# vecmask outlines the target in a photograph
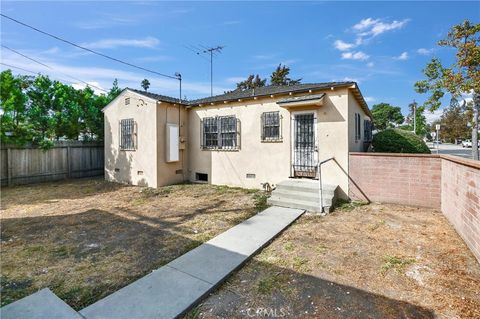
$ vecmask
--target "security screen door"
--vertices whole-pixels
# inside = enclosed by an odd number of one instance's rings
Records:
[[[293,115],[293,158],[293,162],[292,166],[293,170],[293,176],[298,177],[315,178],[317,174],[317,150],[315,136],[316,138],[315,129],[315,114],[313,113],[299,113]]]

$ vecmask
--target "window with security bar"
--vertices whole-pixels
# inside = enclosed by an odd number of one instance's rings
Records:
[[[261,120],[261,139],[263,142],[276,141],[282,141],[281,128],[281,122],[282,116],[281,118],[280,112],[276,111],[277,112],[266,112],[262,113]]]
[[[120,132],[120,149],[123,150],[135,150],[136,148],[136,124],[134,120],[132,119],[122,119],[120,122],[120,128],[119,126]]]
[[[361,117],[359,113],[355,113],[355,141],[359,141],[361,138]]]
[[[201,126],[203,131],[202,136],[202,149],[235,150],[239,149],[240,124],[238,119],[234,116],[219,116],[204,118]]]
[[[364,120],[364,141],[367,142],[371,142],[372,140],[372,124],[370,120]]]

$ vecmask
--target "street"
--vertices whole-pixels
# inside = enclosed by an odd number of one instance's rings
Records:
[[[461,144],[457,145],[453,144],[440,144],[437,150],[437,147],[432,144],[434,143],[429,142],[427,144],[431,150],[433,155],[434,154],[438,153],[437,152],[440,154],[444,154],[457,156],[469,159],[473,158],[472,157],[472,148],[462,148]]]

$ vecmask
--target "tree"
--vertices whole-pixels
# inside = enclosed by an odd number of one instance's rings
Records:
[[[445,39],[438,42],[439,46],[450,47],[456,49],[456,58],[454,63],[451,67],[447,68],[442,65],[439,59],[433,58],[427,65],[423,71],[427,79],[415,82],[415,90],[419,93],[431,93],[425,104],[432,112],[441,106],[441,100],[447,92],[455,98],[458,98],[465,94],[473,93],[473,109],[472,132],[472,158],[478,160],[479,156],[477,144],[478,138],[478,115],[480,107],[480,49],[479,45],[480,39],[480,24],[472,24],[467,20],[461,24],[453,26]]]
[[[150,86],[150,83],[148,79],[144,79],[143,81],[142,79],[141,86],[145,91],[147,91]]]
[[[381,103],[373,105],[372,109],[373,121],[376,129],[380,130],[384,130],[388,128],[392,128],[403,123],[404,121],[404,116],[402,115],[400,107],[396,107],[391,105],[387,103]]]
[[[29,139],[29,129],[26,120],[26,113],[25,115],[27,97],[24,90],[28,85],[25,77],[14,77],[10,69],[0,73],[0,101],[2,112],[0,116],[1,127],[0,136],[3,143],[10,144],[25,144]]]
[[[272,86],[273,85],[281,86],[288,85],[293,85],[298,84],[300,83],[302,79],[298,79],[294,80],[290,79],[288,76],[290,72],[290,68],[284,65],[280,64],[279,65],[274,72],[272,72],[270,80]]]
[[[460,104],[456,99],[453,99],[449,107],[445,109],[438,123],[441,124],[441,138],[446,141],[454,143],[458,139],[463,139],[468,137],[469,133],[468,122],[469,124],[469,118],[471,118],[471,112],[468,108],[467,104],[465,103]]]
[[[247,79],[238,83],[237,84],[237,90],[244,90],[253,89],[257,87],[262,87],[266,85],[266,79],[261,79],[259,75],[256,75],[250,74]]]

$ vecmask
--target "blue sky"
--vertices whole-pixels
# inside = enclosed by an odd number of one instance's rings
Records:
[[[193,52],[191,47],[224,45],[224,50],[214,60],[214,94],[234,88],[237,81],[253,73],[267,77],[280,62],[291,67],[293,78],[302,78],[304,82],[317,82],[351,80],[357,81],[369,105],[386,102],[402,107],[403,112],[407,114],[407,106],[414,98],[421,104],[427,97],[414,93],[413,83],[422,78],[421,70],[434,55],[447,65],[453,62],[454,51],[436,46],[437,41],[445,36],[449,27],[466,19],[478,23],[480,19],[480,2],[189,2],[114,2],[110,1],[48,2],[1,1],[2,13],[43,30],[109,55],[167,74],[182,73],[184,80],[184,93],[189,99],[210,95],[210,68],[208,59]],[[40,72],[79,86],[78,81],[68,79],[67,74],[108,90],[114,78],[118,78],[120,86],[139,88],[141,79],[148,78],[152,83],[150,91],[173,96],[178,96],[178,85],[176,81],[155,76],[82,51],[2,18],[1,23],[1,40],[3,44],[49,65],[53,70],[44,67],[2,48],[1,62],[36,72]]]

